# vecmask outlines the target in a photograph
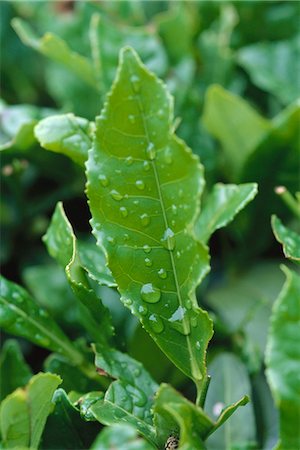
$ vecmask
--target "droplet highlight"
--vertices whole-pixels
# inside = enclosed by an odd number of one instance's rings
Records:
[[[117,201],[119,201],[123,199],[123,195],[116,190],[112,190],[111,192],[110,190],[110,194],[113,199]]]
[[[164,329],[164,325],[162,320],[159,316],[155,314],[151,314],[149,317],[149,324],[151,328],[154,332],[158,334],[162,332]]]
[[[166,248],[169,250],[173,250],[175,247],[175,236],[173,231],[169,228],[167,228],[164,233],[163,237],[162,237],[161,241],[165,248]]]

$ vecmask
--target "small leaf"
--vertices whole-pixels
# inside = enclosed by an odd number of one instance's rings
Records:
[[[266,354],[266,375],[276,404],[279,409],[280,429],[280,440],[277,448],[282,450],[300,448],[300,431],[299,427],[300,413],[299,407],[300,401],[299,381],[300,365],[300,349],[299,345],[300,335],[300,329],[299,325],[300,317],[300,276],[283,265],[282,268],[286,276],[286,280],[281,292],[274,305],[270,324]]]
[[[110,314],[108,310],[101,302],[89,285],[86,273],[81,264],[80,255],[77,249],[77,243],[75,235],[71,226],[66,216],[61,203],[58,203],[54,212],[51,223],[44,238],[46,244],[49,252],[65,269],[68,280],[74,293],[80,301],[82,306],[81,313],[81,318],[85,327],[96,342],[105,342],[113,335],[113,329]]]
[[[295,232],[284,226],[280,219],[275,215],[273,215],[271,221],[273,231],[276,238],[278,242],[280,242],[283,246],[283,251],[285,256],[290,259],[296,262],[300,263],[300,235]]]
[[[25,386],[31,377],[32,373],[30,368],[27,364],[24,359],[19,345],[17,341],[11,339],[4,342],[0,357],[0,374],[2,374],[0,381],[0,401],[17,388]]]
[[[214,85],[208,88],[205,100],[204,111],[202,120],[209,132],[221,142],[228,167],[230,164],[230,173],[227,174],[233,179],[236,179],[248,157],[271,128],[271,124],[257,113],[246,101],[217,85]]]
[[[34,128],[34,133],[41,146],[48,150],[66,155],[82,167],[87,159],[87,153],[92,144],[91,141],[91,135],[94,125],[87,120],[73,115],[70,113],[63,115],[54,115],[40,121]]]
[[[53,406],[51,401],[54,391],[61,382],[60,377],[50,374],[40,373],[32,377],[25,389],[19,388],[7,397],[2,403],[0,409],[0,427],[4,448],[29,447],[32,449],[37,449],[48,416]]]
[[[204,202],[203,207],[195,225],[195,233],[197,238],[201,241],[206,243],[214,232],[216,230],[225,226],[232,221],[237,214],[245,207],[247,203],[251,201],[255,196],[257,192],[257,185],[253,183],[238,185],[230,184],[226,185],[219,183],[214,186],[212,191]]]
[[[136,361],[127,355],[113,349],[100,346],[95,346],[96,358],[95,362],[99,372],[108,374],[111,378],[116,378],[116,381],[112,382],[103,399],[93,404],[90,409],[97,420],[106,425],[110,425],[122,422],[131,424],[144,436],[151,442],[155,443],[154,429],[152,423],[152,416],[151,411],[154,395],[158,387],[140,363]]]
[[[129,48],[122,50],[118,74],[101,116],[97,118],[95,142],[87,164],[87,191],[92,217],[92,226],[99,246],[105,249],[108,257],[108,265],[117,283],[123,302],[142,323],[144,327],[160,347],[175,364],[200,387],[206,378],[205,358],[207,345],[212,335],[212,323],[206,312],[198,307],[194,293],[195,289],[210,268],[207,248],[193,238],[192,231],[204,182],[202,166],[186,145],[172,133],[172,101],[163,84],[143,66],[135,52]]]
[[[48,418],[44,432],[42,437],[43,449],[55,450],[68,449],[72,450],[77,449],[88,449],[99,431],[99,427],[94,423],[87,423],[81,418],[79,410],[74,407],[70,401],[66,393],[63,389],[57,389],[52,400],[55,405],[54,410]]]
[[[49,315],[47,311],[39,307],[24,289],[14,283],[10,282],[1,276],[0,291],[0,326],[9,333],[23,337],[40,346],[64,355],[76,365],[83,363],[83,356],[75,347],[59,327]]]
[[[45,56],[61,64],[74,73],[82,80],[97,90],[97,83],[94,75],[94,71],[91,63],[87,58],[71,50],[63,39],[51,33],[47,33],[41,38],[36,36],[28,23],[18,18],[14,18],[12,21],[12,26],[24,44],[31,47]]]
[[[148,442],[138,436],[136,429],[128,424],[117,424],[109,427],[104,428],[98,436],[92,445],[90,450],[106,450],[110,449],[127,450],[152,450],[157,449]]]

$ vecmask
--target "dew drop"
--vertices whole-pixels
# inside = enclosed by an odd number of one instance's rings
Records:
[[[139,190],[143,190],[145,189],[145,185],[143,181],[141,180],[137,180],[135,184],[136,186]]]
[[[189,311],[192,307],[192,303],[190,299],[189,298],[186,302],[186,307]]]
[[[48,318],[49,316],[48,312],[44,309],[40,309],[39,314],[42,318],[43,317]]]
[[[148,157],[150,160],[154,160],[156,156],[156,153],[154,144],[151,142],[150,141],[146,150],[146,153]]]
[[[165,152],[164,158],[166,163],[168,164],[172,164],[173,161],[171,149],[169,148],[167,148]]]
[[[165,269],[163,268],[161,268],[158,272],[158,276],[162,279],[166,279],[167,277],[167,273]]]
[[[129,156],[125,159],[125,163],[128,167],[129,166],[133,163],[133,159],[132,156]]]
[[[179,251],[177,251],[176,254],[177,259],[179,259],[181,255],[181,252]]]
[[[128,116],[128,119],[131,124],[134,124],[136,120],[135,121],[135,116],[131,114]]]
[[[136,93],[140,92],[141,86],[141,81],[138,75],[133,74],[130,78],[131,83],[134,91]]]
[[[141,374],[141,370],[138,368],[136,368],[133,372],[134,376],[137,377]]]
[[[107,240],[111,245],[115,245],[115,239],[113,237],[109,236],[108,235]]]
[[[149,161],[144,161],[143,165],[143,169],[146,171],[149,171],[150,169],[150,165]]]
[[[123,199],[123,195],[121,194],[116,190],[112,190],[111,192],[110,190],[110,194],[113,199],[117,201],[119,201]]]
[[[169,250],[173,250],[175,246],[175,236],[173,231],[169,228],[167,228],[164,233],[163,237],[161,240],[161,241],[166,249],[167,248]]]
[[[197,328],[198,322],[197,316],[193,316],[190,318],[191,326],[195,328],[196,326]]]
[[[125,298],[124,300],[123,298],[123,303],[127,306],[133,305],[131,304],[133,303],[131,299],[127,298]]]
[[[152,260],[149,258],[145,258],[145,264],[147,267],[151,267],[153,264]]]
[[[126,207],[120,207],[120,212],[121,214],[124,218],[128,216],[128,211]]]
[[[105,187],[109,185],[109,181],[107,177],[103,174],[100,174],[98,177],[98,179],[103,187]]]
[[[141,222],[143,226],[145,226],[149,225],[150,222],[150,218],[147,213],[144,213],[144,214],[140,216]]]
[[[147,307],[146,307],[142,305],[140,305],[138,309],[138,311],[141,315],[146,316],[148,312],[148,311]]]
[[[144,252],[146,253],[150,253],[151,251],[151,247],[149,245],[145,244],[143,247]]]
[[[163,322],[160,317],[155,314],[151,314],[149,317],[149,322],[150,326],[154,332],[158,334],[162,332],[164,328],[164,326]]]
[[[156,303],[160,300],[161,296],[161,291],[157,288],[152,285],[152,283],[146,283],[148,284],[144,284],[141,289],[141,296],[144,301],[148,303]]]
[[[128,241],[129,240],[129,236],[126,232],[124,235],[124,241]]]
[[[199,351],[201,348],[201,343],[198,341],[196,341],[196,347]]]
[[[175,215],[177,215],[178,210],[177,212],[177,206],[174,204],[172,204],[171,209],[172,209],[172,213]]]

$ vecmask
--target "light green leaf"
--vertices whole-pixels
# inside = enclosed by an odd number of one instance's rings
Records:
[[[199,198],[203,188],[203,170],[197,158],[183,142],[172,133],[172,101],[163,84],[143,66],[135,52],[128,47],[122,51],[118,74],[101,116],[97,118],[95,142],[87,164],[87,193],[92,216],[93,231],[100,247],[105,249],[108,257],[108,265],[116,281],[124,303],[140,320],[145,328],[164,352],[183,372],[194,380],[200,388],[206,377],[205,358],[207,345],[212,335],[212,323],[206,312],[198,307],[194,293],[195,289],[210,268],[207,248],[194,239],[192,230],[198,210]]]
[[[22,387],[27,384],[32,375],[32,371],[24,359],[19,345],[16,340],[10,339],[5,342],[1,351],[0,358],[0,374],[2,374],[0,380],[0,402],[9,394],[19,387]]]
[[[83,363],[83,355],[75,348],[71,342],[59,327],[49,315],[47,311],[39,307],[25,290],[21,287],[14,283],[10,282],[1,276],[0,291],[0,327],[9,333],[23,337],[40,346],[64,355],[76,365]]]
[[[85,269],[81,265],[80,255],[77,249],[77,241],[71,225],[66,216],[61,203],[58,203],[54,212],[51,223],[43,239],[47,246],[49,253],[65,268],[67,277],[73,291],[81,303],[82,307],[81,311],[82,315],[81,318],[84,325],[92,337],[97,342],[106,342],[113,335],[113,329],[110,314],[107,308],[103,306],[101,301],[90,286]]]
[[[223,425],[223,419],[228,419],[237,406],[244,405],[248,402],[248,398],[244,396],[241,400],[237,400],[246,394],[251,394],[251,387],[249,378],[245,367],[235,355],[224,352],[214,358],[209,368],[209,372],[211,376],[211,380],[206,399],[206,408],[211,417],[218,418],[216,426],[212,431],[210,436],[207,441],[207,447],[209,450],[232,449],[234,448],[243,449],[253,448],[256,438],[256,431],[253,407],[251,403],[241,409],[227,421]],[[229,403],[236,403],[228,408],[224,409]]]
[[[118,424],[108,427],[104,428],[98,436],[92,445],[90,450],[106,450],[110,449],[127,450],[150,450],[156,449],[151,444],[138,436],[136,429],[128,424]]]
[[[250,183],[239,185],[230,184],[226,185],[219,183],[214,185],[213,189],[204,202],[203,207],[195,225],[195,233],[197,238],[202,242],[206,243],[214,232],[216,230],[225,226],[234,219],[234,218],[239,212],[242,209],[254,198],[257,193],[257,185],[254,183]]]
[[[34,131],[35,135],[41,146],[48,150],[66,155],[79,165],[83,166],[87,158],[87,153],[92,144],[91,141],[91,134],[93,130],[93,124],[84,118],[77,117],[70,113],[63,115],[56,115],[43,119],[35,126]]]
[[[230,173],[228,175],[236,179],[248,157],[262,140],[271,128],[271,124],[256,112],[246,101],[217,85],[213,85],[208,88],[205,99],[204,110],[202,120],[208,131],[221,142],[226,160],[227,164],[230,165]]]
[[[281,292],[274,305],[269,329],[266,353],[266,375],[276,404],[279,409],[280,429],[280,440],[276,448],[283,450],[300,448],[300,430],[299,426],[300,418],[300,394],[299,385],[300,363],[300,329],[299,325],[300,317],[300,276],[283,265],[282,268],[286,276],[286,280]]]
[[[282,243],[284,255],[288,258],[296,262],[300,263],[300,235],[295,232],[284,226],[280,219],[275,215],[273,215],[271,221],[273,232],[278,242]]]
[[[300,47],[300,36],[298,35],[288,41],[266,42],[259,42],[243,48],[238,51],[237,59],[238,63],[242,66],[249,75],[255,85],[264,90],[272,94],[279,99],[282,104],[287,105],[299,97],[300,87],[299,67]]]
[[[93,404],[89,409],[98,421],[106,425],[110,425],[118,423],[127,423],[132,425],[144,436],[151,442],[155,444],[155,438],[151,411],[154,395],[158,387],[140,363],[136,361],[127,355],[113,349],[95,345],[96,358],[95,362],[98,372],[101,374],[105,373],[117,380],[112,382],[105,394],[104,399]]]
[[[92,64],[87,58],[71,50],[63,39],[51,33],[47,33],[41,38],[37,37],[28,23],[19,18],[14,18],[12,21],[12,26],[24,44],[31,47],[45,56],[59,63],[77,75],[78,77],[89,85],[97,90],[97,84]]]
[[[48,416],[53,406],[51,401],[54,391],[61,382],[60,377],[50,374],[40,373],[32,377],[25,389],[19,388],[7,397],[2,403],[0,409],[0,427],[4,448],[12,448],[29,447],[34,450],[38,448],[39,442]]]

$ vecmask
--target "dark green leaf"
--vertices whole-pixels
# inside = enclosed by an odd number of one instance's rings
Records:
[[[163,84],[142,65],[135,52],[127,47],[122,52],[118,75],[101,116],[97,118],[95,142],[87,164],[87,191],[92,217],[93,230],[100,247],[104,247],[108,256],[108,264],[116,281],[124,303],[140,321],[159,346],[178,367],[201,387],[206,375],[205,361],[206,347],[212,335],[212,323],[206,312],[198,307],[193,291],[209,269],[207,248],[193,239],[192,231],[204,182],[201,165],[188,147],[172,133],[172,102]]]
[[[9,394],[19,387],[25,386],[31,377],[32,373],[30,368],[25,361],[18,343],[16,340],[7,340],[4,344],[1,352],[0,359],[0,372],[1,376],[0,381],[0,402]]]
[[[240,185],[234,185],[230,184],[226,185],[219,183],[214,185],[213,189],[204,202],[203,207],[197,220],[195,226],[195,232],[197,239],[205,243],[207,242],[214,231],[225,226],[234,219],[234,218],[239,212],[242,209],[254,198],[257,192],[257,186],[255,183],[251,183]]]
[[[112,382],[103,399],[93,404],[89,409],[94,415],[97,420],[106,425],[110,425],[122,422],[131,424],[144,436],[151,442],[155,442],[154,429],[152,423],[152,416],[151,411],[154,395],[158,387],[139,362],[134,360],[128,356],[110,348],[96,346],[96,366],[100,374],[106,374],[118,380]]]
[[[300,348],[299,344],[300,336],[300,329],[299,325],[300,317],[300,276],[283,265],[282,268],[286,276],[286,281],[279,296],[274,305],[270,324],[266,354],[266,375],[276,404],[279,409],[280,425],[280,440],[277,448],[282,450],[289,449],[296,449],[300,447],[300,430],[299,426],[300,418],[300,410],[299,406],[300,402],[299,380],[300,366]]]
[[[19,388],[7,397],[2,403],[0,409],[0,427],[4,448],[18,448],[27,446],[34,450],[38,448],[39,442],[48,416],[53,406],[51,401],[54,391],[61,382],[60,377],[52,374],[40,373],[32,377],[25,389]]]
[[[280,219],[277,216],[273,215],[271,221],[274,234],[278,242],[282,243],[284,255],[288,258],[296,262],[300,263],[300,235],[288,228],[284,226]]]
[[[136,429],[128,424],[118,424],[105,428],[98,436],[92,445],[91,450],[111,450],[115,449],[122,450],[147,450],[156,449],[151,444],[138,436]]]

